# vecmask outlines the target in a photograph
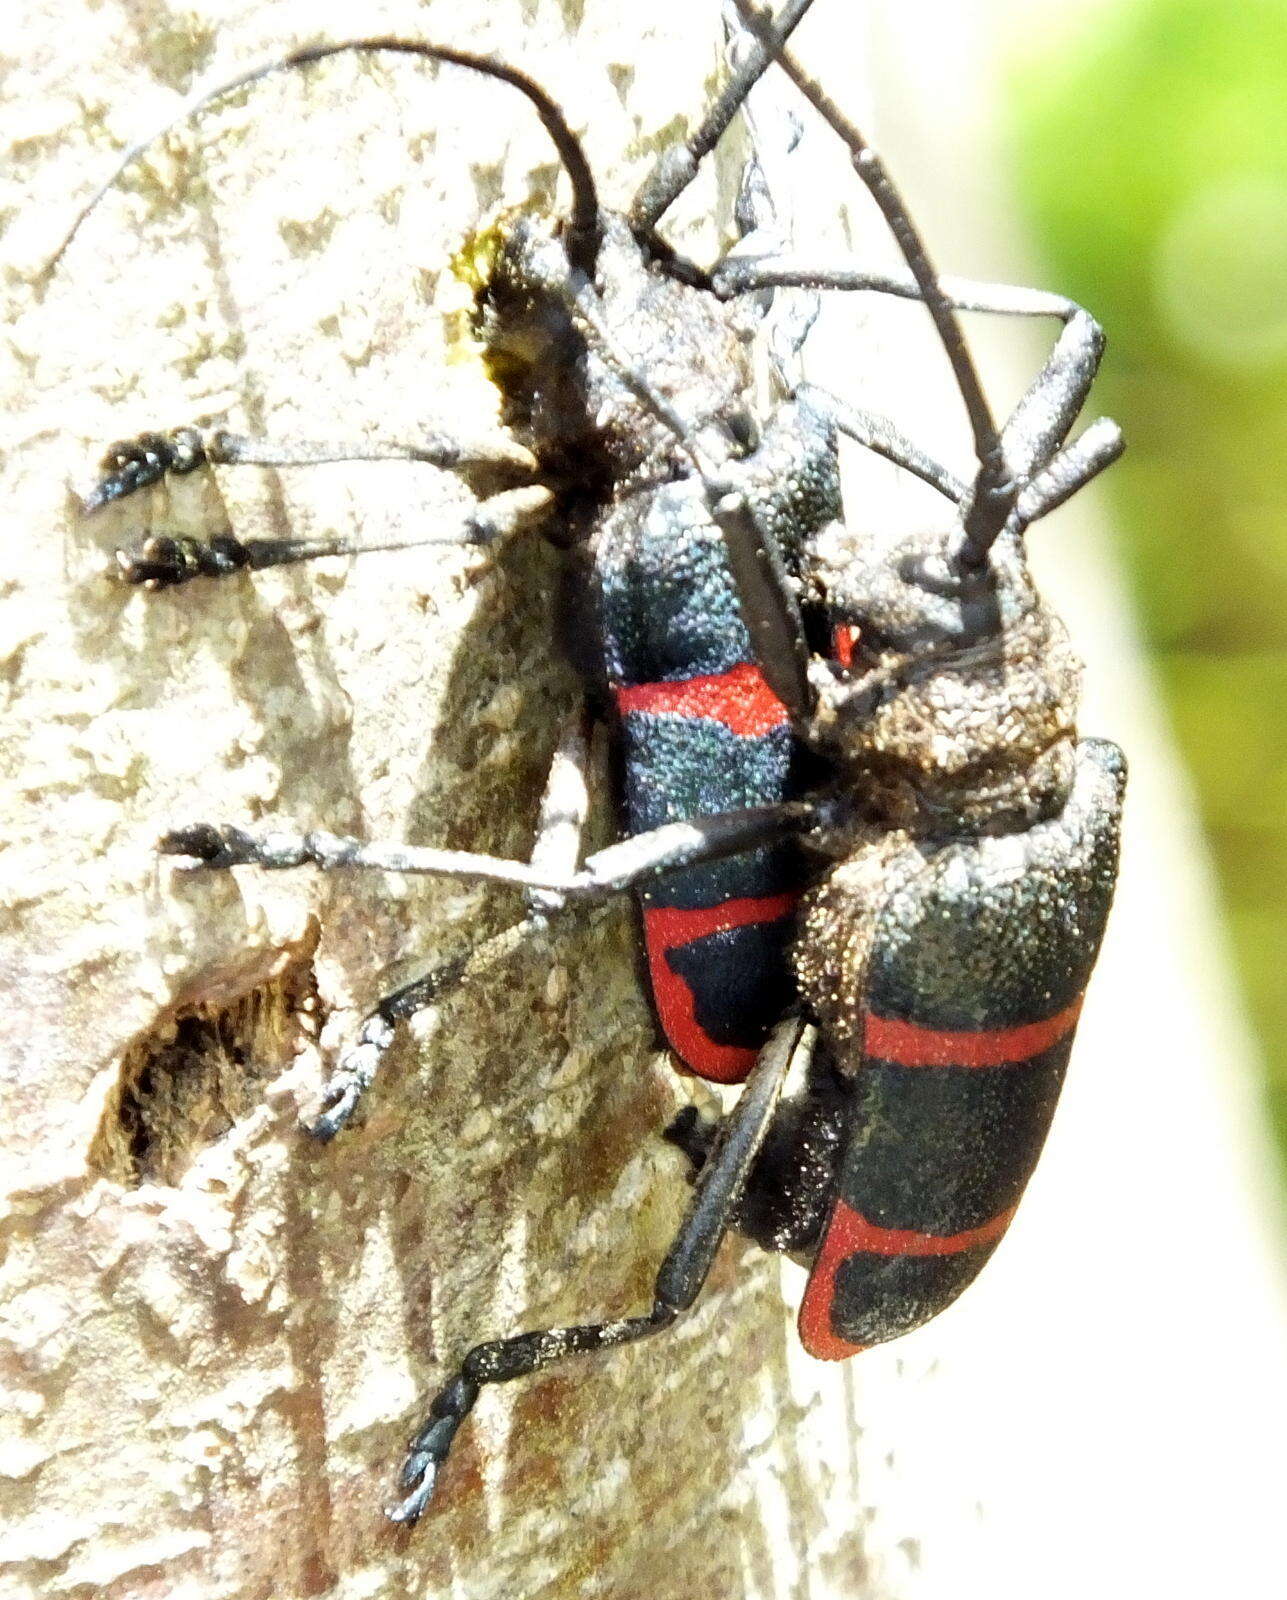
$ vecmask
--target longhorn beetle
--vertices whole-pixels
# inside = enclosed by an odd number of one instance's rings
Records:
[[[496,881],[523,888],[528,910],[520,923],[384,998],[340,1060],[311,1133],[329,1140],[349,1121],[403,1018],[495,963],[567,908],[633,889],[640,897],[656,1010],[673,1051],[692,1073],[745,1086],[732,1111],[712,1125],[690,1108],[666,1132],[694,1164],[694,1192],[645,1314],[514,1335],[474,1346],[435,1397],[409,1452],[394,1521],[415,1522],[480,1388],[661,1331],[691,1306],[730,1227],[810,1266],[798,1327],[809,1352],[833,1360],[908,1331],[941,1310],[972,1280],[1003,1234],[1045,1138],[1114,887],[1124,763],[1113,745],[1075,738],[1079,668],[1063,629],[1035,592],[1024,560],[1023,533],[1117,457],[1121,435],[1103,418],[1065,444],[1094,378],[1104,338],[1086,311],[1051,294],[939,277],[876,154],[784,47],[811,0],[789,0],[773,21],[738,0],[745,49],[691,139],[667,150],[624,217],[601,208],[588,161],[556,104],[521,71],[453,49],[391,37],[306,48],[209,93],[198,108],[273,71],[350,51],[420,55],[507,82],[534,105],[572,181],[569,216],[520,215],[502,235],[478,302],[479,328],[504,382],[507,436],[478,446],[437,439],[380,452],[392,458],[500,467],[530,481],[481,501],[459,538],[494,545],[553,515],[581,557],[602,682],[624,754],[624,839],[580,860],[586,797],[583,735],[571,728],[554,758],[531,861],[198,823],[166,833],[160,849],[197,867],[362,868]],[[839,137],[898,240],[910,272],[891,276],[744,249],[703,274],[662,245],[655,228],[763,72],[775,60]],[[747,412],[750,371],[731,307],[739,296],[776,287],[878,292],[922,300],[945,347],[973,429],[978,468],[968,486],[907,441],[890,421],[803,386],[762,419]],[[308,464],[345,451],[182,428],[112,447],[89,509],[203,464]],[[942,517],[916,535],[859,534],[842,519],[836,436],[840,431],[927,481],[946,501]],[[1001,430],[995,425],[957,321],[957,310],[1057,317],[1064,324],[1047,363]],[[119,558],[125,581],[157,587],[359,549],[350,543],[156,538]]]

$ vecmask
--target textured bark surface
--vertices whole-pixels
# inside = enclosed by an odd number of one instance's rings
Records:
[[[418,1533],[399,1533],[381,1517],[421,1402],[468,1345],[487,1335],[640,1307],[687,1194],[681,1157],[655,1138],[683,1094],[656,1052],[633,964],[630,912],[536,952],[424,1017],[396,1049],[362,1126],[323,1150],[296,1131],[326,1065],[383,987],[513,919],[517,902],[496,891],[317,873],[176,876],[152,850],[159,828],[195,819],[283,822],[525,855],[556,727],[578,689],[551,647],[556,555],[534,538],[497,562],[433,549],[320,563],[151,597],[106,581],[107,554],[145,527],[201,533],[414,535],[469,501],[449,476],[401,465],[199,474],[86,522],[71,516],[65,490],[115,437],[213,415],[242,430],[338,439],[487,427],[497,406],[470,338],[453,254],[499,207],[551,199],[558,166],[538,123],[517,95],[447,68],[343,60],[265,84],[169,137],[90,218],[42,301],[29,279],[123,145],[171,115],[180,95],[313,37],[353,32],[355,13],[300,4],[62,4],[30,9],[20,38],[7,39],[11,333],[6,349],[6,770],[3,1054],[8,1248],[0,1345],[9,1392],[0,1494],[0,1593],[17,1597],[481,1596],[786,1593],[810,1546],[818,1581],[854,1593],[863,1558],[850,1538],[851,1466],[806,1457],[808,1432],[774,1425],[793,1399],[776,1265],[729,1245],[696,1316],[664,1340],[485,1395]],[[614,4],[514,3],[365,9],[360,24],[497,51],[548,85],[584,134],[609,200],[623,200],[715,80],[722,46],[717,3],[660,5],[628,20]],[[686,214],[728,218],[737,149],[704,176]],[[713,252],[718,228],[680,229],[684,243]]]

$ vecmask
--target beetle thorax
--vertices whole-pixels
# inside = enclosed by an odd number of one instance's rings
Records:
[[[669,428],[627,388],[603,352],[578,329],[570,309],[574,280],[556,224],[545,218],[523,216],[505,232],[480,295],[481,329],[493,368],[506,400],[506,421],[536,452],[556,479],[570,455],[583,476],[583,453],[600,455],[613,487],[628,489],[642,480],[658,481],[692,472],[692,464]],[[733,312],[710,294],[680,281],[647,256],[621,217],[607,214],[594,283],[601,321],[620,356],[693,425],[693,439],[712,423],[727,435],[738,435],[751,382],[749,356]]]

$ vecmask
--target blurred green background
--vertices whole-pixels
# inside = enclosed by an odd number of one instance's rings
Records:
[[[1266,1092],[1281,1151],[1287,1164],[1287,730],[1287,0],[1125,0],[1090,13],[1075,31],[1018,40],[1010,61],[1013,152],[1024,202],[1053,281],[1095,312],[1111,333],[1096,406],[1119,419],[1129,439],[1129,453],[1106,481],[1123,534],[1141,622],[1210,836],[1239,968],[1267,1062]]]

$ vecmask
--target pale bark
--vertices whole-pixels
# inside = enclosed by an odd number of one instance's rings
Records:
[[[551,199],[557,168],[550,144],[518,95],[446,68],[343,60],[266,84],[172,136],[89,219],[42,301],[26,281],[126,143],[163,120],[181,94],[310,38],[354,32],[353,9],[149,1],[121,14],[66,0],[29,15],[10,88],[15,323],[7,363],[8,680],[5,1124],[10,1211],[2,1345],[9,1386],[0,1588],[6,1596],[182,1597],[786,1593],[804,1561],[860,1573],[843,1470],[802,1455],[784,1368],[791,1334],[772,1263],[731,1245],[692,1320],[652,1344],[485,1395],[444,1475],[438,1503],[413,1535],[385,1523],[405,1442],[423,1401],[470,1344],[490,1334],[640,1308],[687,1195],[681,1156],[656,1137],[684,1094],[656,1051],[634,964],[629,908],[597,931],[567,933],[425,1017],[396,1051],[361,1127],[322,1150],[297,1131],[330,1061],[382,987],[512,919],[518,902],[495,891],[310,873],[177,877],[153,855],[158,830],[188,820],[276,820],[524,855],[554,734],[578,687],[553,646],[557,555],[534,538],[497,563],[435,550],[327,562],[152,597],[108,582],[105,555],[144,526],[195,532],[415,534],[469,501],[458,484],[426,467],[378,466],[207,473],[78,523],[64,497],[112,438],[217,413],[238,429],[327,438],[486,428],[496,417],[452,256],[505,206]],[[360,25],[495,50],[547,83],[584,134],[609,201],[622,201],[714,82],[722,48],[718,4],[573,8],[541,4],[363,8]],[[688,217],[728,216],[736,149],[695,190]],[[713,253],[720,226],[680,226],[684,243]]]

